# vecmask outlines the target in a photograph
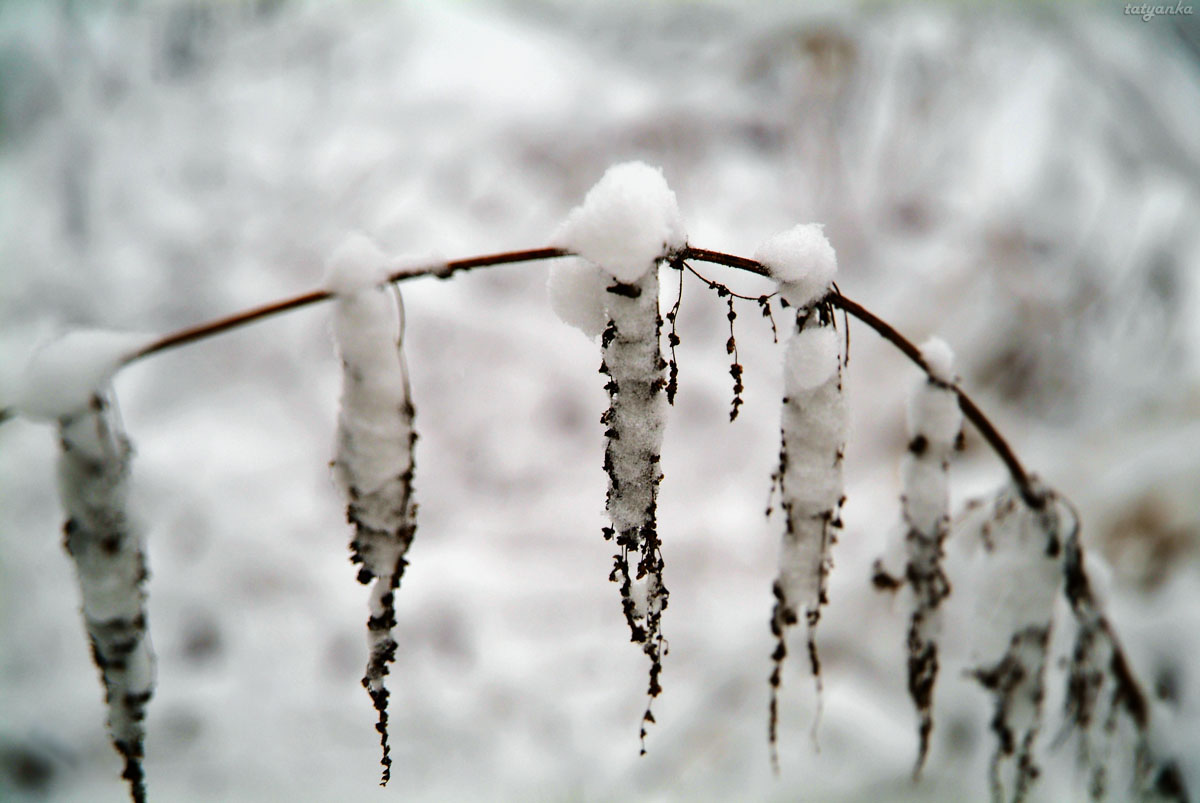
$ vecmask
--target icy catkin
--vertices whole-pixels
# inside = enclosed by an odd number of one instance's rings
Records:
[[[988,517],[978,532],[972,585],[977,601],[972,623],[973,676],[991,696],[994,705],[991,726],[997,742],[988,771],[993,802],[1026,800],[1040,771],[1034,760],[1034,747],[1041,726],[1045,671],[1053,621],[1054,601],[1061,585],[1063,562],[1063,526],[1056,498],[1047,492],[1040,494],[1047,500],[1041,510],[1030,509],[1016,488],[1008,485],[996,497]]]
[[[773,762],[777,764],[778,692],[787,651],[787,628],[805,620],[809,665],[815,681],[819,703],[821,690],[820,665],[816,643],[816,629],[826,597],[826,580],[831,567],[830,549],[841,526],[840,510],[844,502],[843,465],[845,430],[845,412],[842,379],[841,337],[836,330],[831,306],[817,303],[797,313],[795,327],[785,346],[784,394],[782,411],[780,465],[774,477],[786,519],[781,548],[779,573],[772,590],[776,599],[770,625],[776,640],[770,684],[769,735]]]
[[[64,529],[66,549],[74,563],[82,597],[82,609],[94,660],[100,671],[105,688],[110,738],[126,764],[122,775],[129,783],[132,799],[138,803],[146,799],[143,766],[146,708],[154,688],[154,658],[147,631],[145,582],[148,576],[142,539],[130,523],[126,507],[132,447],[120,428],[119,419],[106,401],[96,395],[89,408],[59,418],[61,452],[58,463],[59,492],[67,518]]]
[[[405,556],[416,530],[416,506],[412,499],[414,412],[401,346],[396,297],[391,287],[342,282],[334,313],[334,332],[344,369],[334,474],[347,499],[347,519],[356,529],[351,543],[352,563],[360,564],[357,581],[371,585],[368,631],[369,658],[363,682],[377,710],[383,764],[381,786],[389,781],[391,761],[388,739],[388,691],[383,683],[398,647],[391,632],[396,623],[394,597],[407,563]]]
[[[932,374],[919,380],[910,397],[908,419],[909,443],[902,467],[902,492],[901,501],[906,558],[905,578],[912,592],[913,608],[907,635],[909,693],[917,710],[919,745],[913,775],[918,778],[926,759],[933,723],[933,695],[939,668],[938,640],[941,628],[940,605],[952,590],[942,566],[943,547],[950,525],[948,473],[950,459],[961,431],[962,418],[953,384],[951,352],[941,340],[932,340],[921,348]]]
[[[1140,800],[1159,800],[1183,803],[1189,799],[1182,771],[1177,761],[1160,754],[1151,736],[1151,708],[1147,697],[1134,676],[1126,656],[1092,586],[1079,537],[1077,520],[1065,539],[1065,592],[1075,620],[1076,632],[1068,669],[1064,711],[1068,728],[1075,730],[1079,735],[1078,759],[1088,774],[1088,789],[1090,798],[1098,801],[1108,798],[1112,749],[1122,717],[1132,725],[1136,746],[1131,788],[1118,794]]]
[[[606,507],[611,523],[604,533],[619,548],[609,580],[619,584],[624,615],[630,628],[632,641],[639,644],[650,661],[648,693],[651,702],[661,691],[659,679],[665,647],[661,629],[661,614],[667,606],[668,592],[663,581],[663,561],[656,520],[658,487],[663,477],[660,467],[661,444],[666,415],[664,370],[666,365],[659,348],[661,321],[658,308],[658,274],[652,268],[633,284],[614,283],[608,290],[607,306],[611,320],[602,335],[603,360],[600,371],[607,376],[610,405],[601,418],[606,430],[604,465],[609,480]],[[647,724],[654,721],[649,704],[643,716],[641,731],[643,754]]]
[[[648,724],[655,722],[650,706],[661,691],[660,677],[666,646],[661,630],[661,618],[669,597],[663,581],[663,560],[657,527],[657,491],[663,476],[659,465],[666,412],[666,362],[660,352],[659,262],[687,243],[674,192],[669,189],[661,170],[636,161],[612,166],[559,227],[552,242],[581,256],[585,262],[550,277],[551,301],[561,318],[592,336],[596,323],[603,319],[601,373],[609,378],[605,386],[611,403],[601,417],[606,439],[604,466],[609,481],[606,508],[611,523],[603,533],[619,547],[608,579],[619,584],[623,611],[633,638],[650,661],[647,705],[640,729],[643,755]]]

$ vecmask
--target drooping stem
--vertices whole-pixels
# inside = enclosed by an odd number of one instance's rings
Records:
[[[170,349],[189,344],[280,314],[330,300],[334,295],[328,290],[317,290],[167,334],[126,357],[121,367]],[[497,253],[403,269],[389,275],[388,281],[397,282],[428,276],[445,279],[459,272],[484,267],[574,256],[569,250],[550,247]],[[956,384],[951,389],[955,392],[964,415],[977,429],[1005,465],[1026,503],[1035,510],[1043,509],[1047,501],[1036,490],[1023,466],[1008,443],[970,397]],[[829,301],[874,330],[928,374],[932,375],[918,348],[888,323],[838,291],[827,296]],[[763,276],[770,275],[765,266],[752,259],[690,246],[667,257],[674,260],[692,259],[726,266]],[[15,408],[0,408],[0,425],[16,415]]]

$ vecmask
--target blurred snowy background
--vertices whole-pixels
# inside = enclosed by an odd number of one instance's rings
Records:
[[[762,239],[799,221],[823,221],[841,260],[841,288],[919,340],[937,332],[957,349],[966,381],[1029,465],[1082,508],[1086,542],[1111,564],[1111,610],[1194,792],[1200,782],[1200,294],[1200,16],[1127,17],[1120,3],[1001,7],[838,5],[819,13],[778,4],[510,2],[506,3],[62,2],[0,4],[0,398],[11,392],[33,346],[70,326],[166,331],[317,286],[327,254],[348,230],[363,229],[393,252],[459,256],[540,245],[610,163],[635,158],[663,166],[696,245],[748,255]],[[777,447],[778,353],[752,305],[738,321],[747,403],[730,426],[724,306],[691,281],[680,318],[681,389],[666,438],[660,515],[671,603],[663,624],[671,645],[646,758],[636,756],[646,666],[626,633],[603,539],[602,393],[598,347],[554,318],[544,294],[544,264],[407,284],[408,351],[418,412],[420,528],[398,603],[401,650],[391,680],[394,781],[378,791],[375,718],[363,689],[365,594],[347,560],[347,529],[328,473],[338,389],[326,309],[311,309],[145,362],[121,374],[115,386],[137,451],[135,486],[151,554],[150,625],[160,664],[145,761],[153,800],[598,799],[958,800],[982,798],[991,742],[984,694],[961,676],[942,676],[927,780],[908,782],[917,740],[903,672],[904,608],[869,587],[869,568],[895,522],[905,394],[917,373],[866,329],[853,330],[848,508],[821,636],[826,688],[818,754],[808,735],[816,705],[802,661],[790,663],[782,700],[781,776],[771,775],[765,742],[771,594],[780,524],[762,518]],[[0,799],[125,800],[60,536],[50,428],[17,420],[0,427]],[[1062,675],[1053,675],[1043,738],[1044,800],[1081,796],[1071,743],[1055,748]],[[958,503],[1003,481],[1000,465],[972,434],[955,476]],[[755,293],[753,280],[709,273]]]

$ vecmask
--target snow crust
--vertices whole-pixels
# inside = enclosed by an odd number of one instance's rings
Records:
[[[409,403],[407,375],[397,346],[401,336],[393,288],[383,286],[369,287],[364,291],[339,298],[334,307],[333,330],[344,365],[344,380],[339,419],[339,453],[334,465],[335,478],[344,491],[353,487],[357,495],[370,495],[411,467],[410,425],[399,426]]]
[[[844,449],[846,417],[845,399],[841,384],[839,341],[833,327],[809,318],[802,329],[791,334],[785,349],[784,398],[781,425],[782,447],[779,489],[787,519],[781,547],[777,585],[781,595],[775,616],[777,626],[786,625],[790,615],[806,612],[811,647],[817,615],[823,600],[834,530],[840,526],[839,517],[844,491],[842,456]]]
[[[124,359],[152,340],[148,335],[99,330],[77,330],[65,334],[34,352],[15,392],[15,406],[22,415],[35,420],[55,420],[86,409],[95,395],[107,384]]]
[[[836,277],[837,269],[836,253],[823,232],[823,224],[808,223],[799,225],[773,236],[759,246],[754,255],[754,259],[764,265],[778,283],[781,296],[790,304],[798,308],[809,306],[825,295]]]
[[[607,323],[608,317],[605,304],[606,288],[610,280],[608,274],[594,264],[583,260],[560,260],[551,265],[547,281],[547,291],[552,309],[562,321],[578,329],[591,339],[599,336]]]
[[[786,380],[790,388],[806,391],[814,389],[828,381],[837,372],[840,362],[840,342],[838,333],[830,326],[806,328],[790,337],[786,346],[785,361]]]
[[[608,169],[598,183],[589,190],[582,204],[571,211],[552,240],[555,245],[572,251],[597,265],[620,282],[630,285],[655,266],[661,257],[686,245],[686,237],[675,194],[670,190],[660,169],[636,161],[614,165]]]
[[[325,279],[325,288],[334,293],[349,296],[385,282],[389,274],[390,261],[374,240],[361,232],[353,232],[345,237],[328,261]]]

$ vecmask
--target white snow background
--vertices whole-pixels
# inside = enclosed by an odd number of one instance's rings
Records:
[[[318,286],[328,255],[350,230],[365,231],[391,254],[437,253],[449,258],[543,245],[609,164],[636,158],[664,169],[694,245],[748,255],[771,233],[819,221],[837,252],[840,288],[920,342],[936,333],[955,349],[957,370],[1029,466],[1081,507],[1087,545],[1111,563],[1110,609],[1194,793],[1200,788],[1200,494],[1200,139],[1200,61],[1195,17],[1136,19],[1116,4],[1024,8],[883,6],[868,10],[703,3],[131,3],[102,1],[0,5],[0,400],[11,400],[32,349],[70,327],[165,332]],[[739,308],[737,336],[747,401],[731,426],[725,304],[689,279],[679,323],[680,391],[665,434],[659,519],[671,599],[662,624],[670,645],[645,757],[637,757],[646,667],[623,622],[603,526],[603,388],[597,345],[556,319],[545,293],[548,265],[519,265],[405,284],[406,350],[416,407],[419,528],[397,603],[399,652],[390,680],[393,781],[379,791],[375,715],[361,686],[366,594],[348,560],[349,531],[330,474],[339,383],[326,308],[310,308],[137,364],[115,379],[121,414],[135,445],[133,499],[148,541],[150,631],[159,659],[145,758],[151,800],[977,799],[986,794],[988,698],[967,678],[941,676],[926,779],[911,786],[916,721],[904,687],[905,606],[869,586],[870,566],[896,525],[906,397],[916,371],[872,333],[852,324],[845,522],[819,636],[826,691],[818,754],[808,736],[816,703],[802,660],[789,661],[781,693],[781,776],[770,773],[766,734],[772,592],[781,522],[762,517],[778,447],[779,351],[752,303]],[[0,799],[126,800],[60,530],[51,427],[18,419],[0,426]],[[1081,797],[1072,742],[1056,749],[1062,674],[1051,674],[1038,800]],[[951,475],[954,505],[1003,481],[1000,465],[973,432]],[[697,266],[745,293],[765,292],[765,281]],[[676,274],[663,271],[663,301],[673,300]],[[965,587],[945,604],[974,604]]]

